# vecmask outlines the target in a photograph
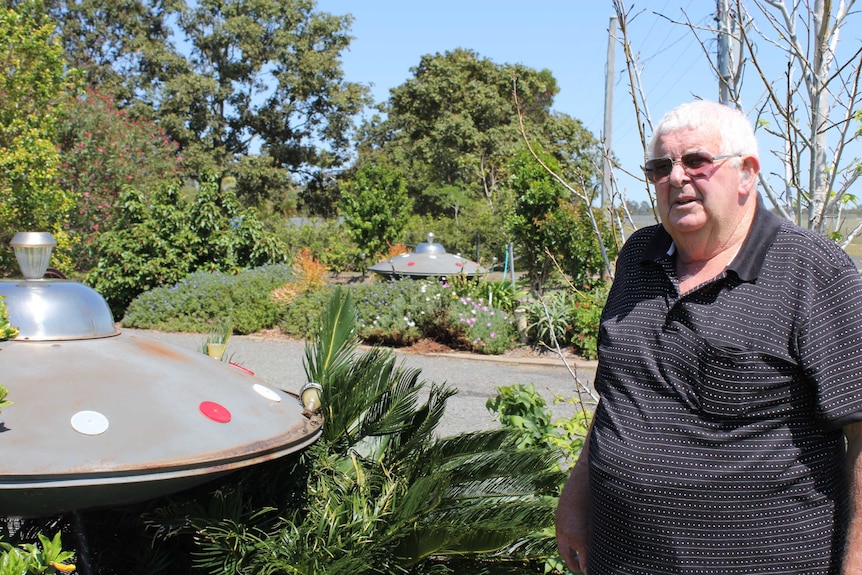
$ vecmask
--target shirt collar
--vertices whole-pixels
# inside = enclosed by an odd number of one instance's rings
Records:
[[[753,281],[758,276],[767,252],[781,228],[782,219],[766,209],[761,196],[758,195],[755,215],[749,232],[738,254],[727,268],[732,271],[743,281]],[[641,262],[655,262],[673,255],[675,251],[675,246],[671,237],[662,226],[658,225],[655,233],[646,248]]]

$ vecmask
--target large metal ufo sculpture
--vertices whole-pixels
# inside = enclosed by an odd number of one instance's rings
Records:
[[[433,241],[434,233],[428,233],[427,241],[417,245],[414,252],[398,255],[368,267],[368,270],[383,276],[416,278],[433,277],[447,277],[457,275],[472,277],[486,273],[484,269],[480,267],[477,263],[454,254],[449,254],[442,245]]]
[[[17,338],[0,342],[0,385],[6,386],[11,404],[0,412],[0,517],[39,517],[100,506],[112,506],[141,501],[176,492],[229,472],[303,449],[318,438],[322,430],[319,418],[307,418],[297,397],[267,384],[249,372],[198,353],[174,347],[143,336],[123,334],[115,328],[109,308],[100,294],[82,284],[62,279],[42,279],[42,264],[26,271],[26,251],[54,242],[48,234],[16,235],[14,243],[25,280],[0,280],[0,295],[4,296],[11,323],[21,331]],[[300,388],[305,374],[285,374],[288,384]]]

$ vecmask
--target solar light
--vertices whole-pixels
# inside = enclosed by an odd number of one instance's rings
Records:
[[[307,382],[302,388],[300,392],[300,400],[306,412],[314,413],[321,409],[321,397],[322,387],[320,384],[312,382]]]
[[[26,280],[40,279],[45,275],[50,261],[51,252],[57,243],[49,232],[17,232],[10,243],[13,249],[23,276]]]

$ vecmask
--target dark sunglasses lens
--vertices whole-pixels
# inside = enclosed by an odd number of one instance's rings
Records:
[[[648,179],[653,182],[658,182],[668,177],[672,170],[673,166],[673,162],[668,158],[661,158],[647,161],[645,165],[645,171]]]
[[[702,170],[707,169],[712,165],[713,161],[712,157],[701,154],[692,153],[694,154],[687,154],[682,156],[681,162],[688,172],[693,175],[698,175]]]

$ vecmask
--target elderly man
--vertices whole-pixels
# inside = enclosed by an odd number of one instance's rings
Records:
[[[829,240],[771,214],[757,195],[758,151],[752,127],[742,113],[717,103],[700,101],[682,105],[667,114],[655,129],[644,171],[654,188],[662,224],[636,231],[619,254],[614,283],[602,316],[596,386],[601,397],[585,447],[562,494],[556,515],[559,550],[571,569],[592,575],[731,574],[862,574],[862,493],[862,279],[849,258]]]

